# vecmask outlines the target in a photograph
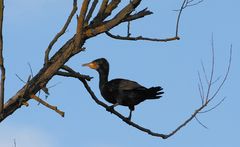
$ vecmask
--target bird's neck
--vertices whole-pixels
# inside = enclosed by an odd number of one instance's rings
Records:
[[[104,84],[108,82],[108,78],[109,70],[102,70],[98,71],[99,73],[99,80],[100,78],[99,83],[99,88],[102,89],[102,88],[104,85]]]

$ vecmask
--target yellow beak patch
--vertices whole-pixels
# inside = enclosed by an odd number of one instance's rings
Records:
[[[94,62],[90,62],[90,63],[83,64],[82,66],[87,66],[92,69],[97,69],[98,68],[98,64]]]

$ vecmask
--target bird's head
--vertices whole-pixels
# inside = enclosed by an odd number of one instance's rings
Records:
[[[87,66],[92,69],[94,69],[98,71],[103,71],[101,70],[106,71],[108,71],[109,67],[109,65],[108,61],[104,58],[100,58],[98,59],[97,59],[89,63],[84,64],[81,66]]]

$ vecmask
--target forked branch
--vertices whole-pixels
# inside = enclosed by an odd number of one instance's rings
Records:
[[[105,34],[114,39],[124,40],[137,41],[139,40],[148,41],[165,42],[177,40],[180,40],[180,38],[178,34],[179,30],[179,27],[180,19],[183,9],[184,9],[189,5],[187,4],[191,2],[188,0],[184,0],[179,11],[176,22],[175,36],[174,37],[164,38],[163,39],[159,38],[155,38],[139,36],[134,37],[130,36],[130,29],[129,31],[130,26],[129,26],[128,27],[128,31],[127,36],[115,35],[109,32],[105,32],[107,33]],[[144,17],[144,16],[152,14],[152,12],[150,13],[145,13],[147,12],[145,8],[144,10],[141,11],[131,16],[130,16],[123,21],[128,21],[128,26],[130,21],[135,20],[137,18]]]
[[[49,104],[40,98],[35,95],[30,95],[30,97],[40,103],[48,108],[53,110],[63,117],[64,117],[64,112],[58,109],[57,106],[53,106]]]
[[[51,50],[53,46],[57,41],[66,31],[66,30],[68,27],[73,17],[77,10],[77,0],[73,0],[73,7],[70,14],[67,19],[67,20],[64,25],[60,32],[56,34],[56,35],[50,43],[45,51],[45,56],[44,61],[46,65],[49,60],[49,55]]]

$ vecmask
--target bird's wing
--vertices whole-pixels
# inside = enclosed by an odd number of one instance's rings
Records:
[[[110,84],[116,85],[114,86],[118,89],[124,90],[122,91],[133,90],[142,90],[146,89],[146,88],[134,81],[129,80],[125,79],[116,79],[109,81],[109,85]]]

